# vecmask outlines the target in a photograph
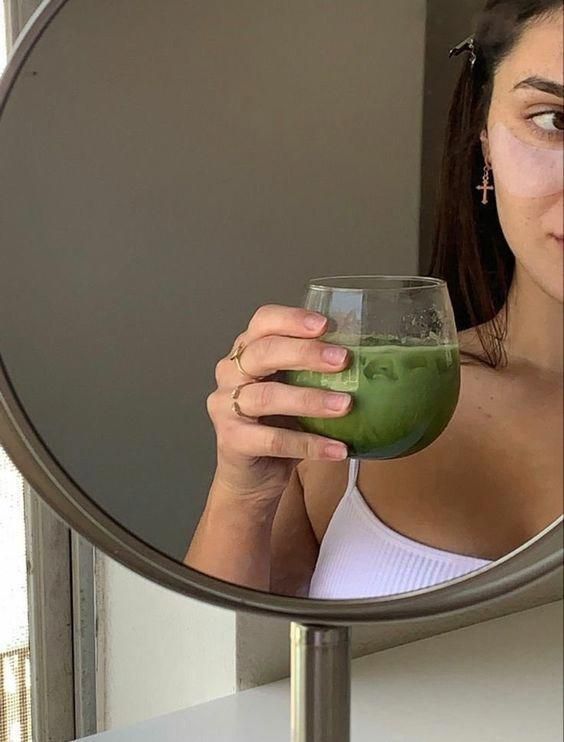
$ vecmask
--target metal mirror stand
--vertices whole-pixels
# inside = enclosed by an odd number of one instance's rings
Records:
[[[292,742],[350,742],[351,657],[351,629],[347,627],[327,627],[295,623],[291,623],[291,728]]]

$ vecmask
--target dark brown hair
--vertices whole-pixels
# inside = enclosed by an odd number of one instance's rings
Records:
[[[463,67],[450,108],[441,172],[434,249],[430,273],[447,281],[459,331],[473,327],[477,329],[483,352],[479,359],[494,368],[505,363],[504,342],[507,323],[507,299],[514,272],[515,260],[502,231],[494,199],[485,207],[476,188],[481,181],[484,164],[480,136],[486,122],[492,94],[495,73],[501,63],[512,50],[528,26],[562,7],[562,0],[488,0],[477,21],[474,37],[476,60],[472,68],[469,56],[462,59]],[[504,308],[503,319],[498,318]]]

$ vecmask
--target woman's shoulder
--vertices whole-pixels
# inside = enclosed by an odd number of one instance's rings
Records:
[[[500,328],[490,322],[460,331],[457,335],[460,353],[461,364],[463,368],[474,368],[486,375],[502,371],[505,366],[505,356],[502,339],[500,335]]]

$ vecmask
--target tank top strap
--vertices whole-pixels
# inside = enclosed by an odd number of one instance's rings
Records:
[[[358,459],[349,458],[349,467],[347,489],[345,494],[347,496],[352,492],[353,488],[356,484],[358,473],[360,460]]]

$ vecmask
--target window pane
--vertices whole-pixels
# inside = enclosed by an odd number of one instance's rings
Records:
[[[0,669],[0,742],[31,742],[30,667],[28,617],[25,529],[23,498],[23,479],[13,465],[4,450],[0,448]]]

